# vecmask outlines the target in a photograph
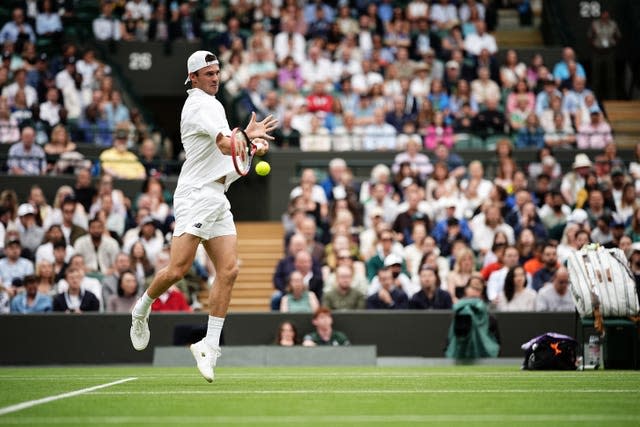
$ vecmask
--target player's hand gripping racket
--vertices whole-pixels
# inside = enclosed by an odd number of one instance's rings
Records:
[[[231,155],[234,167],[237,173],[242,176],[246,176],[250,170],[252,161],[257,149],[256,145],[251,142],[246,134],[243,130],[237,127],[233,129],[230,139],[231,141]]]

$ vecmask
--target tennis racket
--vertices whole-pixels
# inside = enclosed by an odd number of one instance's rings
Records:
[[[233,129],[230,137],[231,141],[231,155],[234,167],[237,173],[242,176],[246,176],[250,170],[252,161],[257,149],[256,145],[251,142],[246,134],[243,130],[237,127]],[[238,152],[237,145],[238,141],[244,141],[246,148],[242,151]]]

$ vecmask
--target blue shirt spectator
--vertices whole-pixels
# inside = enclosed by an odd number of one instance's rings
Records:
[[[23,127],[20,141],[13,144],[9,150],[7,163],[9,170],[9,174],[16,175],[40,175],[46,173],[46,158],[44,150],[39,146],[35,144],[35,140],[36,134],[34,128],[30,126]]]
[[[25,284],[27,290],[16,295],[11,302],[11,313],[37,313],[48,312],[52,310],[52,299],[47,295],[37,292],[37,281],[34,281],[34,284]],[[28,289],[33,287],[33,290]]]
[[[20,37],[26,37],[31,43],[35,43],[36,39],[35,33],[31,25],[24,20],[24,14],[23,10],[19,8],[15,8],[12,13],[12,21],[7,22],[0,31],[0,43],[4,44],[7,42],[16,43]]]
[[[13,282],[15,278],[21,280],[26,276],[34,273],[34,268],[33,263],[29,260],[20,256],[21,250],[21,244],[19,239],[15,238],[10,238],[5,247],[5,257],[0,260],[0,282],[6,287],[10,286]]]

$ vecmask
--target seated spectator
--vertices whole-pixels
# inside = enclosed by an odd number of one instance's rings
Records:
[[[190,305],[189,305],[185,296],[176,285],[172,285],[170,288],[153,302],[151,308],[152,312],[189,312],[193,311]]]
[[[0,144],[11,144],[17,142],[20,137],[20,132],[17,119],[11,116],[11,112],[9,108],[8,102],[5,97],[0,97]]]
[[[318,114],[311,115],[310,126],[307,132],[302,132],[300,139],[300,149],[303,151],[331,151],[331,138],[328,130],[324,125]]]
[[[126,270],[120,274],[117,287],[117,293],[109,296],[109,298],[106,303],[106,311],[116,313],[129,313],[131,312],[139,294],[139,283],[134,273],[130,270]]]
[[[122,37],[122,33],[121,24],[118,18],[112,14],[115,4],[111,2],[103,2],[101,5],[101,14],[93,20],[92,24],[93,34],[97,41],[119,41]]]
[[[87,268],[84,258],[81,254],[74,254],[69,260],[68,264],[65,270],[65,276],[66,274],[66,270],[73,267],[78,269],[82,272],[81,283],[82,289],[91,291],[99,301],[101,310],[104,310],[105,304],[103,297],[102,283],[97,277],[103,277],[90,272]],[[60,292],[67,291],[68,284],[66,280],[63,278],[58,281],[56,288]]]
[[[287,292],[282,298],[280,302],[280,312],[287,313],[295,313],[299,312],[306,313],[313,313],[318,309],[319,305],[318,299],[314,293],[309,291],[309,289],[303,279],[303,274],[295,269],[289,276],[286,290]]]
[[[445,123],[444,116],[444,112],[438,111],[433,116],[433,120],[426,129],[425,136],[425,149],[433,150],[438,144],[443,144],[450,148],[452,148],[454,142],[453,137],[453,128],[449,125]]]
[[[298,345],[300,344],[300,338],[298,335],[297,329],[293,323],[289,321],[283,321],[278,327],[276,338],[274,344],[279,346],[288,347]]]
[[[8,42],[12,44],[19,44],[19,48],[15,49],[18,51],[22,51],[22,46],[26,40],[34,44],[36,41],[36,35],[30,23],[25,21],[25,18],[23,9],[19,7],[15,7],[12,11],[11,20],[5,23],[0,31],[0,44],[4,44]]]
[[[553,312],[575,312],[575,304],[569,290],[569,273],[565,266],[560,266],[556,271],[552,282],[545,284],[538,292],[535,305],[536,311]]]
[[[339,265],[335,271],[335,286],[323,295],[323,305],[332,310],[344,310],[365,309],[365,296],[363,292],[357,288],[353,288],[353,282],[354,276],[352,268],[346,265]]]
[[[504,253],[500,259],[498,254],[498,263],[497,268],[493,266],[493,271],[487,275],[487,296],[489,301],[495,304],[497,299],[504,289],[505,279],[510,269],[519,265],[519,252],[515,246],[508,246],[504,249]]]
[[[306,251],[306,239],[301,235],[295,234],[290,240],[287,255],[279,261],[273,276],[273,282],[275,290],[271,302],[272,310],[277,311],[280,306],[280,301],[286,290],[286,285],[289,276],[295,269],[302,273],[308,289],[315,293],[318,300],[321,300],[323,284],[321,271],[319,262],[311,257],[310,253]]]
[[[397,284],[392,272],[391,267],[385,267],[377,272],[378,284],[377,289],[368,296],[366,303],[366,309],[404,309],[408,308],[408,299],[407,295],[399,284]]]
[[[547,243],[544,247],[541,257],[542,266],[533,276],[531,286],[534,291],[539,292],[543,287],[552,282],[557,274],[560,265],[558,261],[556,244]]]
[[[553,117],[553,122],[551,126],[544,129],[544,144],[549,147],[554,148],[571,148],[576,146],[576,135],[570,121],[568,123],[561,113],[555,113]]]
[[[113,148],[109,148],[100,154],[100,158],[102,169],[107,173],[116,178],[123,179],[144,179],[146,176],[146,171],[136,155],[127,149],[127,143],[128,133],[125,128],[120,128],[116,130]]]
[[[73,246],[67,243],[60,224],[53,224],[48,229],[41,244],[40,244],[35,252],[35,260],[36,264],[43,260],[50,262],[54,262],[54,253],[53,248],[55,242],[62,241],[66,245],[67,261],[74,253]]]
[[[312,323],[316,330],[304,336],[303,341],[303,346],[309,347],[320,346],[331,346],[350,345],[351,343],[345,334],[339,331],[333,330],[333,318],[331,312],[331,310],[325,307],[320,307],[313,313]]]
[[[104,276],[102,280],[102,291],[103,301],[107,301],[107,308],[110,297],[117,295],[120,277],[124,272],[131,270],[131,265],[129,257],[126,253],[120,252],[116,257],[110,274]]]
[[[39,293],[51,297],[55,295],[55,282],[56,284],[55,276],[54,263],[47,260],[41,260],[40,262],[36,263],[35,272],[37,280],[37,289]]]
[[[363,149],[371,151],[375,150],[379,151],[396,150],[396,140],[397,132],[395,128],[385,121],[385,113],[383,108],[377,108],[374,112],[373,119],[373,123],[365,127],[363,141]]]
[[[498,297],[496,307],[497,311],[534,311],[537,293],[527,286],[527,274],[522,266],[517,265],[509,269],[504,281],[504,288]]]
[[[35,259],[35,253],[39,245],[41,244],[45,234],[43,228],[37,225],[36,210],[30,203],[22,203],[18,209],[18,218],[17,227],[20,237],[24,254],[28,254],[30,259]]]
[[[590,122],[586,123],[581,123],[578,127],[577,132],[577,149],[602,149],[613,140],[610,124],[604,119],[602,118],[602,114],[598,106],[593,106],[590,110]]]
[[[83,117],[80,120],[78,124],[78,129],[82,137],[82,142],[99,145],[105,147],[109,147],[113,144],[112,131],[106,118],[100,110],[98,105],[91,103],[85,108]]]
[[[541,149],[544,145],[544,139],[545,133],[538,121],[538,117],[535,113],[531,113],[528,115],[524,126],[520,128],[516,136],[515,144],[517,148],[536,148]]]
[[[74,247],[77,254],[83,254],[89,271],[104,274],[108,274],[120,249],[118,242],[110,236],[105,234],[105,225],[103,221],[97,218],[94,218],[89,221],[89,233],[77,238]]]
[[[509,244],[514,244],[515,240],[513,228],[504,222],[500,207],[495,205],[491,205],[486,208],[483,214],[476,215],[470,225],[473,235],[471,246],[473,250],[483,255],[490,251],[494,238],[498,232],[503,232],[506,236]]]
[[[485,109],[480,111],[474,118],[473,126],[476,131],[478,136],[485,138],[492,135],[499,135],[505,133],[507,126],[507,120],[503,112],[499,108],[499,99],[492,96],[486,99]]]
[[[9,290],[12,285],[14,279],[22,280],[25,276],[34,274],[34,266],[33,262],[26,258],[21,257],[22,246],[19,237],[15,236],[7,236],[7,240],[4,246],[4,258],[0,258],[0,284]]]
[[[65,276],[67,285],[65,290],[62,291],[54,297],[52,306],[54,311],[70,313],[80,313],[88,311],[100,311],[100,302],[97,297],[89,290],[83,289],[82,284],[84,277],[84,272],[79,268],[74,266],[70,266],[66,269]]]
[[[414,294],[409,301],[408,308],[421,310],[428,309],[450,309],[452,306],[452,300],[450,294],[446,291],[441,289],[440,284],[440,280],[437,271],[427,266],[423,266],[420,271],[419,275],[419,279],[421,290]]]
[[[475,263],[475,256],[473,252],[470,248],[466,247],[458,250],[454,255],[454,263],[453,268],[449,273],[447,277],[447,286],[448,292],[454,303],[456,302],[464,296],[464,290],[469,280],[473,275],[478,274]]]
[[[24,286],[24,291],[18,293],[11,301],[11,313],[39,313],[51,311],[52,307],[51,296],[38,292],[38,278],[34,275],[26,275],[22,281],[22,285]]]
[[[527,124],[527,120],[530,115],[536,113],[533,113],[533,109],[529,107],[529,101],[525,94],[519,94],[516,100],[515,106],[509,110],[509,124],[510,128],[513,133],[519,134],[520,130],[526,128]]]
[[[7,165],[9,169],[8,173],[12,175],[43,175],[46,171],[46,166],[45,152],[39,145],[35,145],[35,129],[30,126],[26,126],[22,129],[20,141],[12,145],[8,153]]]

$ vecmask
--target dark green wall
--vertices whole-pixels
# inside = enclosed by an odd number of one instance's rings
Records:
[[[125,314],[86,314],[80,315],[56,314],[34,315],[0,315],[0,365],[69,364],[136,363],[152,363],[153,347],[173,345],[175,327],[202,328],[206,323],[206,314],[153,314],[150,319],[151,339],[149,347],[143,352],[133,351],[129,341],[130,316]],[[378,356],[442,357],[452,313],[448,311],[436,312],[426,311],[378,312],[362,311],[334,313],[334,328],[346,333],[355,345],[377,345]],[[519,357],[523,355],[519,346],[533,337],[549,331],[553,331],[575,336],[575,317],[573,313],[496,313],[502,342],[501,357]],[[311,330],[310,316],[301,314],[259,313],[229,313],[222,336],[226,345],[266,345],[272,343],[278,324],[284,320],[292,320],[303,334]]]

